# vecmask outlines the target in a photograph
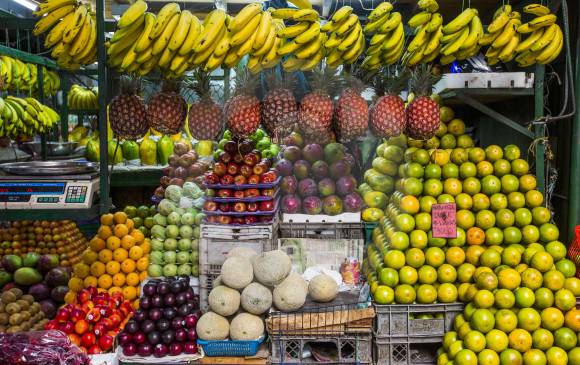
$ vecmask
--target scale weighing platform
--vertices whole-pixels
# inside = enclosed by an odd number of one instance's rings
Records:
[[[49,170],[45,169],[41,166],[36,166],[36,171],[31,171],[38,162],[19,163],[17,170],[14,164],[1,165],[0,168],[10,175],[0,176],[0,211],[5,210],[44,209],[89,209],[98,201],[99,181],[99,175],[96,171],[77,174],[66,174],[72,171],[62,164],[57,165],[53,164]],[[59,170],[67,175],[52,175]],[[73,171],[89,171],[85,166],[85,170],[77,168]],[[30,175],[24,175],[27,171]],[[61,169],[57,169],[58,165]]]

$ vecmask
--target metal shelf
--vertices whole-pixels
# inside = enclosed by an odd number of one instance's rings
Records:
[[[82,220],[90,220],[100,215],[99,206],[97,204],[88,209],[26,209],[4,210],[0,210],[0,221],[21,220],[63,220],[67,219]]]
[[[45,57],[33,54],[16,49],[11,48],[0,44],[0,54],[11,57],[16,58],[24,62],[32,63],[56,69],[57,67],[56,62],[52,60]]]

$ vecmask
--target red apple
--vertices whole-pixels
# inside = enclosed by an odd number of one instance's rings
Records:
[[[234,177],[231,175],[225,175],[221,178],[220,182],[221,184],[226,185],[232,185],[234,182]]]
[[[232,197],[233,193],[234,192],[230,189],[219,189],[217,192],[217,196],[223,198],[227,198]]]
[[[256,212],[258,209],[258,204],[256,203],[248,203],[247,206],[247,211],[250,212]]]
[[[215,172],[211,171],[209,172],[207,172],[204,176],[204,182],[207,184],[217,184],[220,182],[220,178]]]
[[[220,203],[219,206],[219,210],[222,212],[230,212],[230,205],[227,203]]]
[[[245,196],[248,197],[256,197],[260,196],[260,193],[258,189],[253,188],[245,190]]]
[[[104,307],[99,306],[94,308],[90,311],[87,314],[86,318],[89,322],[94,323],[98,322],[100,320],[101,316],[100,308],[104,308],[102,309],[106,308]]]
[[[236,175],[234,179],[234,183],[237,185],[243,185],[247,183],[247,180],[245,176],[241,175]]]
[[[226,164],[232,161],[232,155],[227,152],[221,152],[219,156],[219,161],[224,163]]]
[[[70,317],[71,312],[63,308],[62,308],[57,311],[56,316],[55,318],[59,321],[67,321]]]
[[[254,224],[258,222],[258,218],[255,216],[246,216],[244,219],[246,224]]]
[[[270,223],[272,221],[273,217],[274,216],[269,215],[267,216],[260,216],[259,221],[263,223]]]
[[[253,167],[253,173],[256,175],[261,175],[267,171],[268,169],[268,168],[265,164],[259,163]]]
[[[238,224],[242,225],[245,224],[245,221],[243,217],[234,217],[232,221],[233,224]]]
[[[277,177],[278,177],[276,173],[273,171],[268,171],[262,175],[260,181],[263,183],[271,183],[275,181],[276,181]]]
[[[94,334],[90,333],[85,333],[81,338],[81,343],[83,346],[88,348],[96,343],[96,337]]]
[[[263,201],[259,203],[259,210],[262,211],[273,211],[274,209],[274,202],[272,201]]]
[[[249,177],[252,173],[252,167],[249,165],[245,164],[240,167],[240,174],[241,174],[245,177]]]
[[[235,162],[231,162],[227,164],[227,173],[234,176],[238,174],[239,168],[238,164],[234,163]]]
[[[245,212],[246,210],[246,204],[243,202],[238,202],[233,205],[233,210],[237,212]]]
[[[47,322],[44,328],[46,330],[58,330],[60,326],[59,325],[58,321],[55,319],[54,319]]]
[[[59,330],[67,334],[73,333],[74,331],[74,327],[75,327],[73,323],[69,321],[67,321],[65,322],[60,324],[60,326]]]
[[[78,308],[75,308],[71,311],[70,316],[70,317],[73,322],[79,321],[77,320],[85,319],[86,315],[86,314],[82,309]]]
[[[205,201],[204,204],[203,209],[207,211],[215,211],[217,210],[217,206],[216,202],[207,200],[209,201]]]
[[[258,184],[260,181],[260,177],[257,175],[251,175],[248,179],[248,184]]]
[[[106,325],[102,322],[99,322],[94,325],[92,330],[93,332],[96,336],[100,336],[104,335],[107,331],[107,329]]]
[[[101,354],[102,352],[101,348],[97,345],[92,345],[87,351],[88,354],[92,355],[97,354]]]
[[[219,217],[215,216],[209,216],[206,218],[208,223],[219,223]]]
[[[100,337],[98,342],[99,346],[103,351],[107,351],[111,349],[113,345],[114,339],[113,337],[106,335],[101,337]]]
[[[113,313],[109,318],[110,319],[112,323],[112,327],[110,328],[116,328],[121,324],[122,320],[121,316],[117,313]]]
[[[242,190],[236,190],[234,193],[234,197],[238,199],[244,198],[244,191]]]
[[[261,195],[264,196],[268,196],[270,197],[275,195],[275,189],[264,189],[261,191]]]
[[[244,156],[244,163],[250,166],[253,166],[257,164],[259,159],[258,160],[258,156],[254,153],[251,152]]]
[[[232,220],[232,218],[228,216],[222,215],[218,218],[220,224],[231,224]]]
[[[236,153],[233,157],[233,161],[238,164],[241,164],[243,161],[243,157],[240,153]]]
[[[84,289],[80,290],[77,296],[77,298],[80,303],[84,303],[90,300],[91,296],[91,290],[90,292],[89,289]]]
[[[222,176],[224,176],[227,172],[227,168],[226,164],[220,161],[214,164],[214,168],[213,169],[214,173],[221,177]]]

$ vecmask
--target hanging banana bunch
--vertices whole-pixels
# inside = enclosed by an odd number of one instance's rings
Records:
[[[33,95],[37,94],[38,90],[38,70],[36,64],[29,63],[25,63],[17,59],[4,55],[0,57],[0,81],[0,90],[20,92],[20,91],[29,93]],[[60,86],[60,79],[57,73],[42,67],[43,81],[43,91],[45,96],[51,96],[56,94]]]
[[[482,23],[477,10],[473,8],[468,8],[463,11],[454,19],[442,27],[442,31],[443,35],[440,40],[442,47],[440,52],[441,56],[440,61],[443,65],[448,64],[456,60],[464,60],[477,54],[480,49],[479,39],[484,35],[484,31]]]
[[[90,89],[77,84],[73,84],[68,94],[67,99],[67,103],[70,109],[77,110],[89,110],[98,109],[98,93],[96,89]]]
[[[360,56],[364,52],[366,45],[363,29],[356,14],[353,14],[353,8],[349,6],[343,6],[333,14],[330,20],[322,27],[322,31],[327,35],[324,44],[327,65],[332,68],[336,68],[341,64],[353,64]]]
[[[73,0],[48,0],[39,5],[38,10],[34,11],[34,15],[40,17],[33,30],[33,35],[39,35],[48,32],[44,44],[45,48],[52,48],[51,55],[60,67],[71,70],[77,69],[82,65],[88,65],[96,62],[96,42],[97,36],[96,19],[90,5]]]
[[[25,98],[21,98],[13,96],[8,96],[4,99],[0,98],[0,137],[8,136],[13,139],[19,136],[32,136],[36,134],[48,132],[60,119],[59,115],[51,108],[30,97]]]
[[[527,36],[516,48],[517,56],[514,58],[520,67],[526,67],[536,63],[541,64],[546,64],[550,63],[558,57],[564,45],[564,37],[560,26],[556,24],[557,16],[552,14],[548,8],[540,4],[531,4],[524,7],[524,13],[535,15],[535,18],[526,23],[519,25],[516,31],[518,35]]]
[[[408,21],[408,25],[415,29],[415,34],[408,46],[403,58],[403,63],[410,67],[420,63],[428,63],[433,61],[440,54],[443,35],[443,18],[441,14],[437,12],[439,6],[436,0],[419,0],[418,5],[422,11],[416,14]]]
[[[371,11],[368,17],[368,22],[363,29],[364,34],[368,35],[372,35],[368,49],[366,51],[362,66],[368,70],[376,70],[383,66],[393,64],[399,61],[404,52],[405,36],[401,13],[397,12],[392,12],[393,7],[390,2],[383,2]]]
[[[520,43],[521,38],[520,34],[515,31],[521,24],[521,14],[516,11],[512,11],[512,7],[507,3],[495,11],[492,22],[488,26],[487,31],[479,41],[479,46],[489,46],[485,56],[489,65],[493,65],[499,62],[510,62],[516,55],[516,49]]]

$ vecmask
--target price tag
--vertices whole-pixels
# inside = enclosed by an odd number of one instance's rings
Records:
[[[433,204],[431,213],[432,217],[432,227],[433,237],[438,238],[457,238],[456,221],[456,207],[455,203],[445,203],[443,204]]]

